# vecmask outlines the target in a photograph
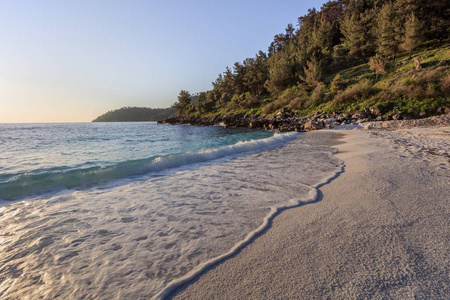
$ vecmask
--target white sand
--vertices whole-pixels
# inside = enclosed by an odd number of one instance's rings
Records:
[[[449,154],[450,127],[433,128],[403,132],[396,131],[371,133],[362,130],[342,131],[343,136],[337,156],[346,163],[345,172],[329,184],[322,187],[323,198],[319,202],[286,211],[276,217],[270,229],[238,254],[206,272],[194,282],[175,295],[175,299],[384,299],[447,299],[450,294],[450,171]],[[319,131],[309,134],[323,134]]]

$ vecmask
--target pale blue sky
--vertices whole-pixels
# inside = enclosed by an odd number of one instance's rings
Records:
[[[175,101],[180,90],[184,89],[194,93],[211,89],[211,84],[226,67],[255,55],[258,50],[266,51],[275,34],[282,32],[288,23],[296,24],[298,17],[305,14],[308,8],[319,8],[325,1],[321,0],[311,1],[234,1],[167,0],[153,1],[92,1],[0,0],[0,122],[33,122],[88,121],[109,110],[127,106],[168,107]]]

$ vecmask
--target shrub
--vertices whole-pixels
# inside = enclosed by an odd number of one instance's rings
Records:
[[[428,85],[428,90],[432,92],[435,92],[440,90],[440,83],[438,82],[430,82]]]
[[[267,104],[266,104],[263,109],[264,116],[265,115],[267,115],[272,113],[276,110],[275,107],[274,103],[272,102]]]
[[[313,91],[311,96],[311,100],[315,103],[317,103],[322,101],[325,99],[325,95],[326,87],[323,83],[321,83],[317,85]]]
[[[336,94],[344,90],[345,87],[347,83],[347,81],[343,79],[341,75],[339,74],[337,74],[333,79],[330,85],[330,89],[331,93]]]
[[[314,57],[309,61],[307,61],[306,65],[303,69],[305,75],[300,77],[310,88],[314,88],[321,83],[323,74],[323,65],[321,61],[319,61]]]
[[[370,70],[372,70],[376,72],[376,80],[378,80],[378,78],[379,74],[386,75],[387,75],[387,71],[388,65],[386,60],[380,56],[378,55],[377,55],[370,58],[369,63]]]
[[[410,86],[414,84],[415,82],[415,81],[411,76],[407,76],[407,77],[403,79],[403,84],[406,86]]]
[[[449,94],[450,92],[450,73],[449,73],[440,80],[440,84],[442,92]]]
[[[403,90],[401,95],[397,94],[396,96],[403,96],[408,99],[417,99],[430,98],[442,96],[445,92],[446,86],[445,77],[449,75],[445,75],[447,68],[436,68],[434,69],[424,69],[416,73],[411,79],[411,83],[406,78],[403,83],[405,87]]]
[[[258,97],[248,92],[240,95],[234,95],[231,100],[227,105],[227,111],[232,111],[237,109],[244,110],[254,108],[258,106],[260,102],[259,101]]]
[[[348,87],[346,90],[339,94],[334,97],[334,104],[340,104],[351,101],[356,101],[363,98],[367,97],[370,93],[372,89],[373,86],[371,81],[367,79],[364,79],[359,82]]]

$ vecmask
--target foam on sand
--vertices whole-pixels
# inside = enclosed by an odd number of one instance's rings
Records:
[[[273,207],[270,208],[270,212],[265,217],[262,224],[256,229],[247,234],[245,238],[234,245],[229,251],[201,264],[184,276],[171,282],[160,292],[153,298],[157,299],[165,299],[178,288],[190,282],[202,273],[209,268],[214,266],[232,256],[248,245],[257,237],[262,233],[269,228],[271,222],[272,222],[276,215],[285,210],[316,202],[319,198],[319,193],[318,188],[336,178],[343,170],[343,163],[341,169],[322,182],[313,186],[307,186],[311,189],[306,198],[308,200],[290,200],[289,204]]]
[[[424,142],[423,149],[446,147],[449,132],[443,128],[413,129],[414,134],[401,131],[372,133],[359,130],[341,132],[345,137],[339,146],[337,157],[345,161],[345,173],[320,189],[323,195],[322,201],[296,209],[288,210],[273,220],[273,227],[238,254],[210,270],[179,292],[173,299],[209,299],[219,296],[224,299],[238,299],[243,297],[261,299],[447,299],[450,292],[449,277],[449,228],[450,205],[448,173],[450,165],[447,157],[423,151],[417,145],[419,138]],[[308,135],[322,135],[328,132],[320,131]]]
[[[166,295],[178,285],[188,280],[206,268],[224,259],[254,241],[254,237],[264,230],[279,211],[313,201],[317,198],[317,184],[325,181],[341,170],[342,163],[332,156],[333,149],[326,145],[326,138],[317,139],[301,134],[293,134],[290,142],[281,147],[263,152],[250,150],[262,148],[245,145],[250,154],[200,165],[196,168],[181,169],[177,172],[120,185],[77,191],[37,201],[20,201],[7,206],[0,214],[0,237],[4,239],[0,245],[0,281],[4,282],[2,296],[16,298],[23,296],[51,298],[57,297],[112,298],[118,295],[123,298],[148,298]]]

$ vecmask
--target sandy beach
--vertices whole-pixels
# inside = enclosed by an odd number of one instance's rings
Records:
[[[437,122],[422,122],[423,128],[417,123],[387,123],[375,130],[333,130],[339,139],[334,145],[340,151],[335,155],[345,163],[345,172],[330,183],[320,188],[321,196],[318,202],[285,211],[276,217],[268,230],[240,252],[204,273],[193,282],[171,296],[175,299],[441,299],[446,299],[450,293],[450,159],[450,130],[447,114]],[[324,134],[324,130],[307,134]]]

